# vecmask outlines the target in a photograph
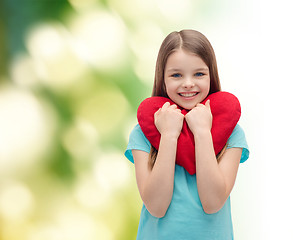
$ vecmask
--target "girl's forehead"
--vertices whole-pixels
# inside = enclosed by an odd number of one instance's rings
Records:
[[[175,51],[168,57],[166,64],[166,67],[179,66],[184,67],[188,66],[195,65],[199,67],[207,67],[207,66],[203,60],[197,55],[191,52],[188,52],[184,50],[180,49],[179,49]]]
[[[199,57],[197,54],[187,49],[181,48],[177,48],[179,49],[175,49],[172,53],[171,55],[175,53],[183,53],[189,55],[191,55]]]

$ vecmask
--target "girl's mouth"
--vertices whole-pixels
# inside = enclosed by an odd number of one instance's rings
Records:
[[[181,96],[187,98],[196,96],[199,92],[188,92],[184,93],[177,93]]]

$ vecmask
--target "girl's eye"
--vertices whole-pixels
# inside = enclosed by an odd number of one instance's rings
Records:
[[[195,74],[195,76],[200,77],[204,75],[203,73],[199,72]]]
[[[181,77],[182,75],[178,73],[173,74],[171,76],[175,78]]]

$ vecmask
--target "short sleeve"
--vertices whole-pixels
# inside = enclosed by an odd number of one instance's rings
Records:
[[[127,158],[129,160],[133,163],[134,163],[132,152],[132,150],[139,150],[144,151],[148,153],[150,152],[151,146],[150,142],[148,140],[145,136],[140,127],[138,123],[133,129],[129,137],[129,142],[127,146],[127,148],[124,154]]]
[[[245,135],[245,134],[242,128],[237,124],[228,140],[228,144],[227,149],[232,148],[241,148],[243,149],[240,161],[240,163],[244,163],[249,157],[249,150]]]

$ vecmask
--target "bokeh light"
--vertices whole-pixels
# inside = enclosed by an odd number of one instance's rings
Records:
[[[79,57],[75,51],[73,41],[67,29],[59,23],[48,23],[46,24],[42,24],[35,26],[31,30],[27,37],[27,46],[29,53],[31,56],[34,64],[34,68],[39,80],[47,86],[54,88],[56,92],[59,89],[67,88],[76,80],[83,76],[85,69],[85,63]]]
[[[19,221],[24,219],[24,220],[32,213],[34,204],[34,198],[30,190],[22,183],[10,182],[5,184],[5,188],[1,189],[0,209],[1,215],[6,219],[10,221]]]
[[[159,47],[161,43],[164,38],[164,35],[162,31],[156,24],[147,21],[141,24],[140,29],[137,30],[130,39],[130,46],[136,58],[136,61],[134,65],[134,70],[139,80],[143,81],[147,85],[151,86],[153,83],[154,73],[155,65]]]
[[[8,86],[0,90],[0,133],[0,172],[1,176],[19,174],[35,167],[39,161],[41,161],[40,157],[49,148],[55,126],[54,125],[54,115],[50,115],[52,112],[42,101],[28,91],[16,88],[11,86]]]
[[[75,39],[79,44],[80,47],[79,52],[81,57],[85,60],[101,71],[112,71],[117,68],[124,63],[126,28],[119,17],[106,11],[100,10],[89,10],[89,11],[79,15],[73,19],[70,28]]]

